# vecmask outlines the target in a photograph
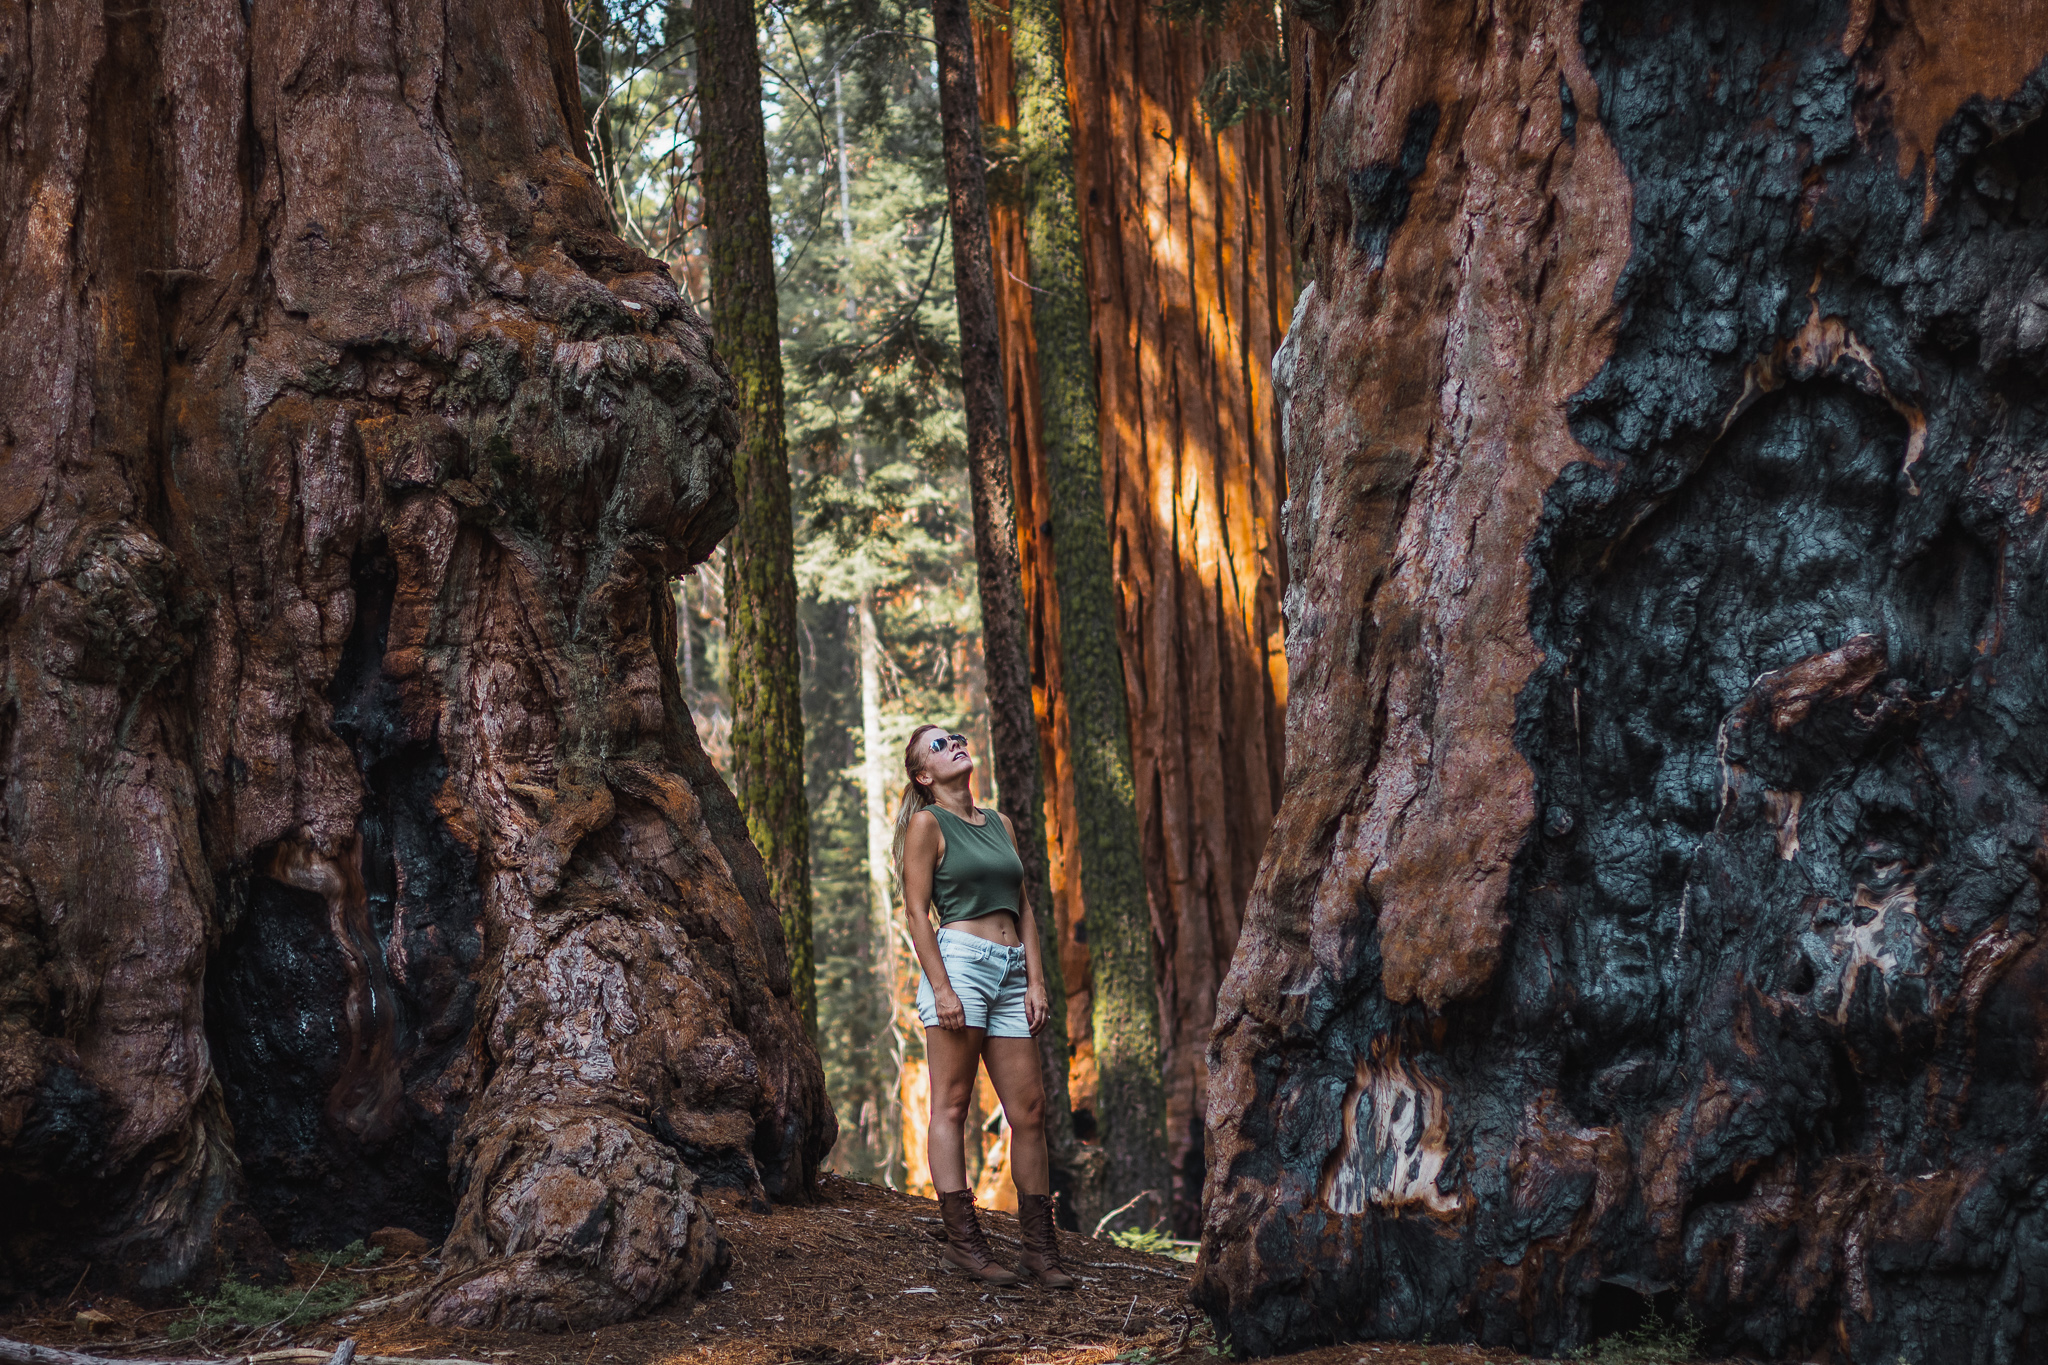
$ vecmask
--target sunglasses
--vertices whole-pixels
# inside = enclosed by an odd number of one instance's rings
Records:
[[[941,736],[935,734],[928,742],[930,751],[935,754],[943,753],[951,744],[958,744],[965,748],[967,741],[963,734],[954,733]]]

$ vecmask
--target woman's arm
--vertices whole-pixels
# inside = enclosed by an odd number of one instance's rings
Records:
[[[940,1027],[959,1029],[965,1027],[964,1009],[949,980],[929,914],[932,884],[937,865],[944,854],[944,837],[937,820],[929,810],[921,810],[912,817],[905,844],[903,875],[903,904],[916,957],[932,990]]]
[[[1027,878],[1020,886],[1020,905],[1017,918],[1027,962],[1026,1016],[1028,1025],[1035,1035],[1050,1016],[1050,1003],[1041,956],[1040,941]],[[1018,847],[1013,822],[1004,814],[1002,818],[1013,847]]]

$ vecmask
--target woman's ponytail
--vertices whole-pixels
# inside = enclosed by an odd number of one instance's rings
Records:
[[[892,860],[900,888],[902,882],[907,835],[912,820],[917,813],[932,803],[933,799],[927,788],[917,782],[916,778],[923,768],[921,740],[926,733],[944,728],[931,723],[914,728],[906,746],[904,765],[907,781],[896,818],[891,848]]]

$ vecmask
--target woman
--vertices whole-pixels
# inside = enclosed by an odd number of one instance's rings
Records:
[[[1049,1183],[1040,1059],[1033,1035],[1050,1014],[1033,911],[1023,892],[1024,872],[1009,819],[974,803],[972,761],[963,736],[926,724],[913,731],[905,756],[907,784],[896,824],[894,850],[910,932],[923,974],[917,998],[930,1072],[929,1160],[946,1230],[945,1260],[992,1285],[1014,1284],[1019,1277],[993,1259],[977,1220],[964,1160],[963,1130],[979,1064],[985,1063],[1011,1130],[1011,1170],[1018,1194],[1022,1268],[1047,1288],[1072,1288],[1076,1282],[1060,1265]]]

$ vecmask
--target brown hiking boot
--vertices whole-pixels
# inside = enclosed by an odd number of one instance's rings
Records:
[[[1019,1280],[1015,1274],[994,1260],[977,1219],[972,1190],[940,1193],[938,1197],[946,1236],[946,1244],[941,1253],[944,1261],[967,1272],[987,1284],[1000,1286],[1015,1285]]]
[[[1018,1212],[1021,1245],[1020,1266],[1034,1277],[1041,1286],[1051,1289],[1073,1289],[1077,1281],[1066,1272],[1060,1261],[1053,1201],[1049,1195],[1020,1194]]]

